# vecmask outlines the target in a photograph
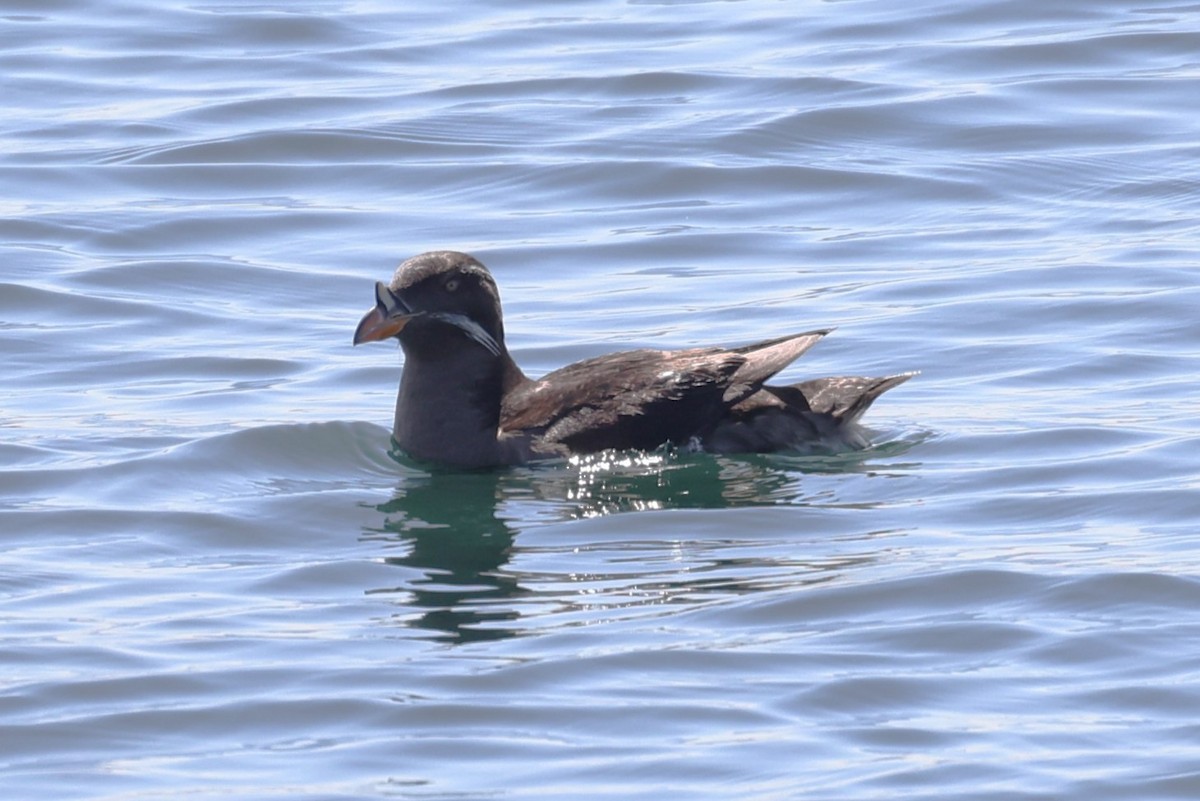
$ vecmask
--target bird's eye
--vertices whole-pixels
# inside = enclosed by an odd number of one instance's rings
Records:
[[[449,278],[443,285],[445,290],[449,292],[455,292],[458,288],[460,283],[458,278]]]

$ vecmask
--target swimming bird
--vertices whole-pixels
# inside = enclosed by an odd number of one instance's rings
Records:
[[[527,378],[506,349],[500,297],[494,278],[482,263],[466,253],[434,250],[403,261],[389,284],[376,282],[374,306],[363,316],[354,333],[353,344],[398,338],[405,358],[396,405],[393,434],[396,444],[412,458],[462,468],[492,467],[612,449],[654,449],[666,443],[723,453],[860,449],[870,444],[857,421],[878,396],[912,377],[912,372],[879,378],[830,376],[778,387],[764,383],[816,344],[829,330],[815,330],[736,347],[702,347],[668,351],[640,349],[599,356],[560,368],[538,379]]]

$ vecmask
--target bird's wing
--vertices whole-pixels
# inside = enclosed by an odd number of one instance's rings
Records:
[[[725,403],[732,405],[752,395],[760,389],[766,381],[797,359],[829,333],[833,329],[823,329],[762,341],[730,350],[744,357],[745,361],[738,369],[724,395]]]
[[[522,384],[506,395],[501,413],[501,433],[532,432],[549,442],[562,442],[575,452],[617,448],[653,449],[667,440],[683,443],[720,417],[725,409],[724,395],[747,358],[743,353],[716,348],[704,348],[676,351],[638,350],[601,356],[564,367],[537,380]]]

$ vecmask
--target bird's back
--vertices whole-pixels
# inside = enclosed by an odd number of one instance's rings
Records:
[[[525,380],[505,394],[501,417],[501,434],[537,439],[544,450],[560,446],[568,452],[590,452],[612,448],[652,449],[668,441],[681,444],[698,439],[702,444],[740,408],[747,413],[764,390],[765,382],[809,349],[828,332],[823,330],[777,338],[736,348],[709,347],[670,351],[644,349],[609,354],[572,364],[536,380]],[[777,402],[772,405],[788,411],[787,404]],[[775,450],[778,446],[757,449]]]

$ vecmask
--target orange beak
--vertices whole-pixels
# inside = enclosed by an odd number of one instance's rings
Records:
[[[360,321],[354,333],[353,342],[354,346],[365,342],[380,341],[397,335],[415,315],[405,315],[393,318],[386,318],[380,309],[376,307],[367,312]]]
[[[395,336],[414,318],[420,314],[409,312],[389,290],[381,282],[376,285],[377,304],[363,316],[356,328],[353,339],[354,345],[366,342],[379,341]]]

